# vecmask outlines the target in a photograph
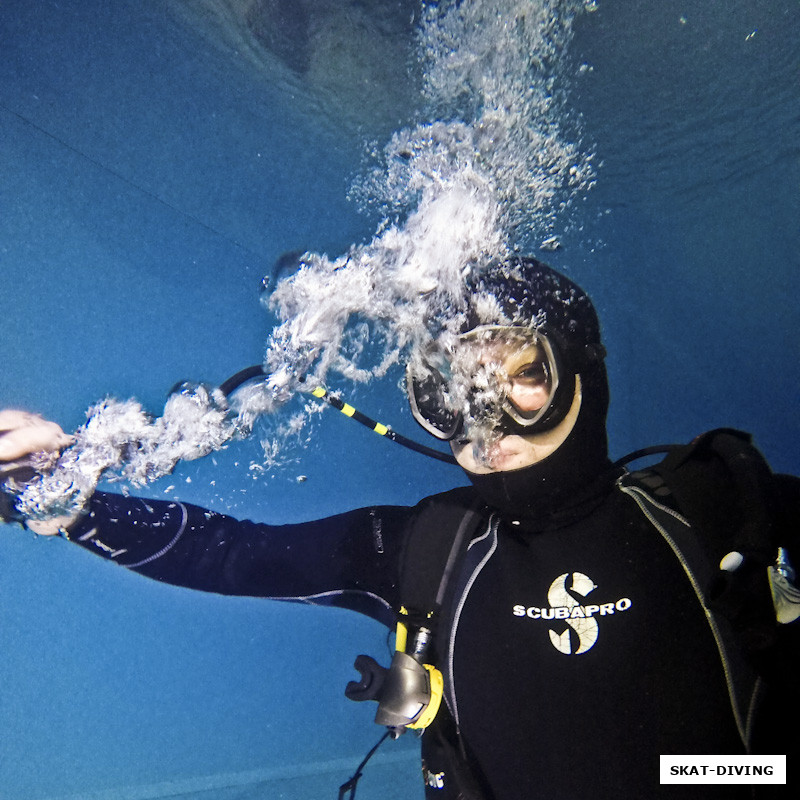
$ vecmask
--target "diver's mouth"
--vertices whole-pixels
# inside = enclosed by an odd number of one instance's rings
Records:
[[[470,448],[472,456],[475,462],[488,469],[501,469],[521,454],[523,443],[520,436],[512,435],[505,435],[487,440],[483,439],[474,440],[470,439],[463,440],[464,446]]]

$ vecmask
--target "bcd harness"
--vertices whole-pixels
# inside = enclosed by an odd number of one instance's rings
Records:
[[[429,501],[415,517],[408,535],[400,569],[400,592],[403,602],[398,611],[394,654],[389,668],[382,667],[370,655],[358,655],[354,665],[361,675],[360,681],[350,681],[345,690],[346,697],[356,701],[378,701],[375,722],[388,730],[368,753],[349,780],[340,786],[338,798],[354,800],[358,781],[366,764],[386,738],[396,739],[408,729],[423,731],[433,722],[439,711],[444,691],[442,671],[427,661],[436,661],[437,654],[433,650],[440,614],[446,601],[446,591],[458,569],[465,547],[484,518],[475,507],[457,503],[440,503]]]
[[[794,574],[772,518],[774,477],[767,463],[746,434],[729,428],[707,432],[687,445],[673,447],[663,462],[635,472],[621,471],[616,488],[633,499],[644,515],[665,539],[682,566],[705,613],[715,639],[724,670],[733,713],[745,750],[750,748],[752,706],[763,677],[789,692],[798,693],[789,675],[797,669],[800,647],[798,625],[785,628],[800,615],[800,592],[793,586]],[[434,644],[448,586],[480,524],[486,524],[486,514],[456,501],[445,503],[429,501],[413,519],[401,567],[396,649],[388,670],[368,656],[360,655],[354,664],[362,679],[349,683],[345,693],[350,699],[378,701],[375,722],[389,729],[382,739],[399,737],[407,728],[423,731],[436,718],[442,698],[443,681]],[[721,515],[719,494],[713,487],[729,485],[734,506]],[[340,798],[349,790],[352,799],[361,770],[376,747],[340,791]]]
[[[359,655],[354,665],[361,674],[360,682],[350,682],[344,692],[349,698],[357,701],[376,700],[378,704],[375,722],[389,728],[392,738],[396,738],[408,728],[422,730],[432,722],[439,708],[443,692],[443,678],[438,668],[426,662],[436,630],[449,582],[457,566],[464,547],[482,518],[476,509],[430,503],[415,518],[408,537],[400,574],[400,586],[403,602],[398,612],[394,655],[389,669],[383,668],[369,656]],[[454,532],[453,521],[459,522]]]

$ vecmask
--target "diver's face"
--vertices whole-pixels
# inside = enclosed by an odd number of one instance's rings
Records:
[[[524,418],[532,418],[551,402],[553,389],[551,376],[547,368],[548,360],[540,343],[501,338],[465,343],[466,350],[461,356],[472,363],[477,387],[491,386],[502,395],[505,403],[517,415]],[[482,474],[520,469],[536,463],[547,457],[563,444],[575,424],[581,405],[580,379],[577,377],[575,394],[571,407],[564,420],[552,429],[530,435],[505,433],[486,416],[466,421],[462,435],[450,443],[459,466],[475,474]]]

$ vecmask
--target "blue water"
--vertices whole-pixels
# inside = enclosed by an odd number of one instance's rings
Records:
[[[136,398],[158,413],[167,390],[180,378],[219,381],[261,358],[270,319],[257,300],[260,281],[282,251],[307,248],[336,255],[373,234],[376,222],[345,199],[368,138],[380,141],[413,113],[414,87],[402,86],[402,58],[375,73],[374,105],[334,85],[322,99],[308,83],[319,74],[246,58],[210,26],[187,22],[177,2],[6,0],[0,7],[0,338],[3,353],[0,404],[33,409],[74,430],[90,404],[107,394]],[[600,1],[598,10],[579,19],[570,51],[576,77],[571,98],[601,164],[596,188],[573,209],[574,225],[548,259],[586,285],[602,314],[612,385],[611,454],[658,442],[685,440],[713,426],[749,429],[777,470],[800,472],[797,372],[800,322],[800,96],[800,8],[790,0],[763,2],[612,3]],[[11,527],[0,530],[0,717],[3,727],[0,798],[331,798],[379,734],[369,709],[347,702],[341,694],[357,652],[384,653],[384,629],[351,614],[205,595],[148,582],[58,541],[40,540]],[[146,491],[265,521],[304,520],[371,503],[406,503],[463,481],[455,469],[398,449],[331,411],[315,424],[313,442],[273,474],[257,475],[248,467],[259,454],[255,438],[178,470]],[[360,798],[421,797],[414,740],[407,737],[385,748],[362,782]],[[409,434],[417,434],[392,376],[351,393],[355,405]],[[386,3],[399,14],[374,21],[375,38],[406,13],[402,3]]]

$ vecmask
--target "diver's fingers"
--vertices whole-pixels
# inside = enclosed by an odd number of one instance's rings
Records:
[[[74,523],[78,515],[53,518],[46,520],[27,520],[26,527],[30,530],[39,535],[48,536],[58,535],[65,528]]]
[[[6,432],[30,424],[34,424],[39,421],[43,421],[42,416],[28,411],[17,409],[0,409],[0,432]]]
[[[0,462],[16,461],[31,453],[59,451],[73,442],[73,438],[65,434],[59,425],[29,412],[6,409],[0,411]]]

